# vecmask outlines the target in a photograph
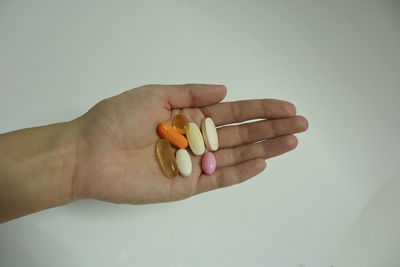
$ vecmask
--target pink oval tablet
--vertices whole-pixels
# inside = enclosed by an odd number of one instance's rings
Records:
[[[216,167],[216,160],[214,155],[210,152],[206,152],[203,156],[202,159],[201,164],[203,172],[209,175],[213,173],[215,171]]]

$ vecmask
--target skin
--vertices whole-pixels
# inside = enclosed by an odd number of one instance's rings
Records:
[[[0,208],[0,221],[3,222],[41,210],[65,204],[83,198],[89,198],[118,203],[143,204],[181,200],[200,193],[240,183],[262,172],[266,167],[265,159],[277,156],[293,149],[297,146],[297,139],[293,134],[305,131],[308,127],[308,122],[304,117],[296,115],[295,105],[285,101],[269,99],[262,99],[220,103],[226,95],[226,87],[219,85],[187,84],[185,85],[146,85],[99,102],[85,114],[78,118],[68,122],[17,131],[0,135]],[[171,122],[173,116],[179,113],[185,114],[189,120],[200,125],[203,118],[212,117],[218,129],[220,147],[214,154],[217,161],[217,170],[211,175],[201,174],[200,157],[192,155],[193,171],[189,177],[178,176],[171,179],[164,176],[155,157],[155,144],[159,137],[155,129],[159,123],[165,121]],[[246,122],[246,120],[261,119],[254,122]]]

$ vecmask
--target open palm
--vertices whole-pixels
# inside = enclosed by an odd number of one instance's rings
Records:
[[[173,201],[186,198],[199,193],[239,183],[256,175],[265,169],[265,159],[290,151],[297,146],[297,139],[291,134],[305,131],[309,125],[304,117],[296,116],[295,107],[289,102],[277,100],[263,99],[219,103],[226,96],[226,87],[216,85],[188,84],[186,85],[148,85],[128,91],[100,102],[77,120],[80,126],[77,148],[77,167],[75,173],[73,188],[76,198],[87,197],[113,202],[139,204]],[[160,122],[170,121],[176,113],[183,113],[192,121],[199,125],[204,117],[212,117],[217,127],[254,119],[263,119],[258,121],[221,127],[218,130],[220,149],[214,153],[217,161],[217,169],[213,175],[202,174],[200,164],[201,157],[191,154],[194,172],[188,177],[177,176],[171,179],[164,177],[155,156],[155,144],[159,137],[155,129]]]

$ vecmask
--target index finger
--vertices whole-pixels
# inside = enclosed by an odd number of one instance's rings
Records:
[[[180,85],[159,85],[159,87],[162,87],[167,101],[170,108],[177,108],[200,107],[205,106],[217,103],[223,100],[225,96],[227,91],[226,87],[222,85],[202,84],[184,84]]]
[[[237,123],[254,119],[274,119],[295,116],[296,114],[296,107],[291,103],[283,100],[267,99],[257,99],[253,100],[244,100],[232,102],[224,102],[200,108],[205,117],[211,117],[217,127],[218,126],[233,123]]]

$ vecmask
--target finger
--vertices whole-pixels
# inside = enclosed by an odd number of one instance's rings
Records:
[[[197,194],[215,189],[229,186],[240,183],[258,174],[264,170],[266,166],[265,160],[259,158],[231,166],[217,169],[215,173],[211,175],[201,175],[198,182]]]
[[[256,100],[245,100],[233,102],[226,102],[204,107],[201,109],[205,117],[211,117],[216,125],[218,126],[226,124],[242,122],[247,120],[264,118],[271,119],[294,116],[296,115],[296,107],[291,103],[286,101],[270,99],[258,99]]]
[[[297,138],[293,135],[284,136],[275,138],[269,140],[256,143],[252,143],[234,148],[222,149],[214,152],[215,158],[216,156],[217,168],[229,166],[257,158],[261,158],[266,159],[274,157],[283,154],[292,150],[297,146],[298,142]]]
[[[265,120],[238,125],[230,126],[223,127],[218,129],[218,136],[220,147],[221,148],[233,147],[254,142],[260,141],[279,136],[287,135],[301,132],[305,131],[308,127],[308,122],[304,117],[300,116],[295,117],[271,120]]]
[[[226,95],[226,87],[222,85],[195,84],[194,84],[186,84],[182,85],[161,85],[166,90],[163,90],[164,93],[170,108],[200,107],[213,104],[218,103],[223,100]]]

